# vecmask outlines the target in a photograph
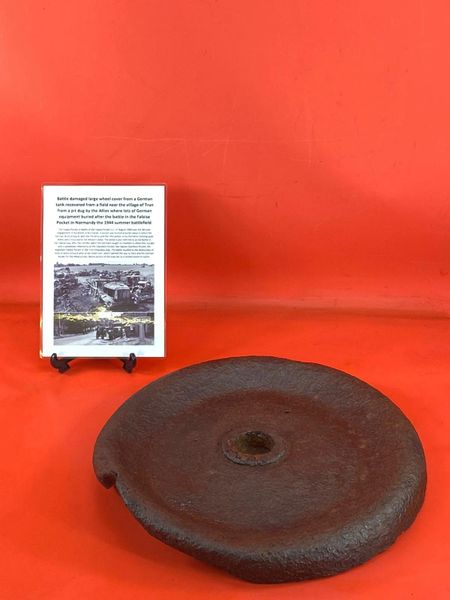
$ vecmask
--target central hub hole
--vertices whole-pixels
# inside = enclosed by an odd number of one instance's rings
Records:
[[[271,451],[274,446],[274,439],[269,435],[260,431],[250,431],[239,435],[234,442],[234,446],[239,453],[253,455],[265,454]]]

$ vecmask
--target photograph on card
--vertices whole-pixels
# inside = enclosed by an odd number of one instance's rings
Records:
[[[96,312],[82,313],[69,313],[55,312],[54,319],[54,345],[59,346],[68,346],[143,345],[154,345],[154,313],[128,312],[121,313],[110,311],[101,306]]]
[[[165,187],[161,185],[47,185],[43,186],[42,284],[41,321],[41,356],[76,357],[89,357],[128,356],[131,351],[140,357],[159,357],[165,355]]]
[[[142,263],[133,265],[96,263],[81,264],[69,263],[64,264],[59,262],[54,265],[54,313],[83,313],[96,312],[102,307],[110,311],[117,312],[131,311],[136,312],[154,312],[154,265]]]

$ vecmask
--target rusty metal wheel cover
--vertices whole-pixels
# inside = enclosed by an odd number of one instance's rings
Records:
[[[367,384],[343,372],[320,365],[269,357],[241,357],[202,363],[177,371],[144,387],[120,407],[101,431],[94,452],[94,469],[99,480],[108,487],[114,484],[129,510],[149,533],[178,549],[252,582],[284,582],[332,575],[362,563],[389,546],[412,523],[423,501],[427,473],[421,443],[411,423],[389,399]]]

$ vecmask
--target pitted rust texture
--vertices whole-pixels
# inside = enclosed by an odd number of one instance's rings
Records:
[[[324,366],[268,357],[244,357],[207,362],[177,371],[146,386],[124,403],[106,424],[97,441],[93,462],[98,479],[107,487],[114,485],[130,510],[151,535],[195,557],[225,569],[239,577],[256,582],[281,582],[328,576],[361,564],[390,545],[413,521],[422,504],[426,485],[426,470],[422,446],[411,423],[393,403],[374,388],[345,373]]]

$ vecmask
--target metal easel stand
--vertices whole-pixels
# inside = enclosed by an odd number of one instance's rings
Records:
[[[57,354],[53,353],[50,358],[50,362],[51,366],[57,370],[62,374],[70,369],[69,363],[76,358],[58,358]],[[131,352],[128,358],[124,358],[118,357],[121,362],[123,363],[122,368],[128,373],[132,373],[133,369],[136,367],[137,361],[136,355]]]

